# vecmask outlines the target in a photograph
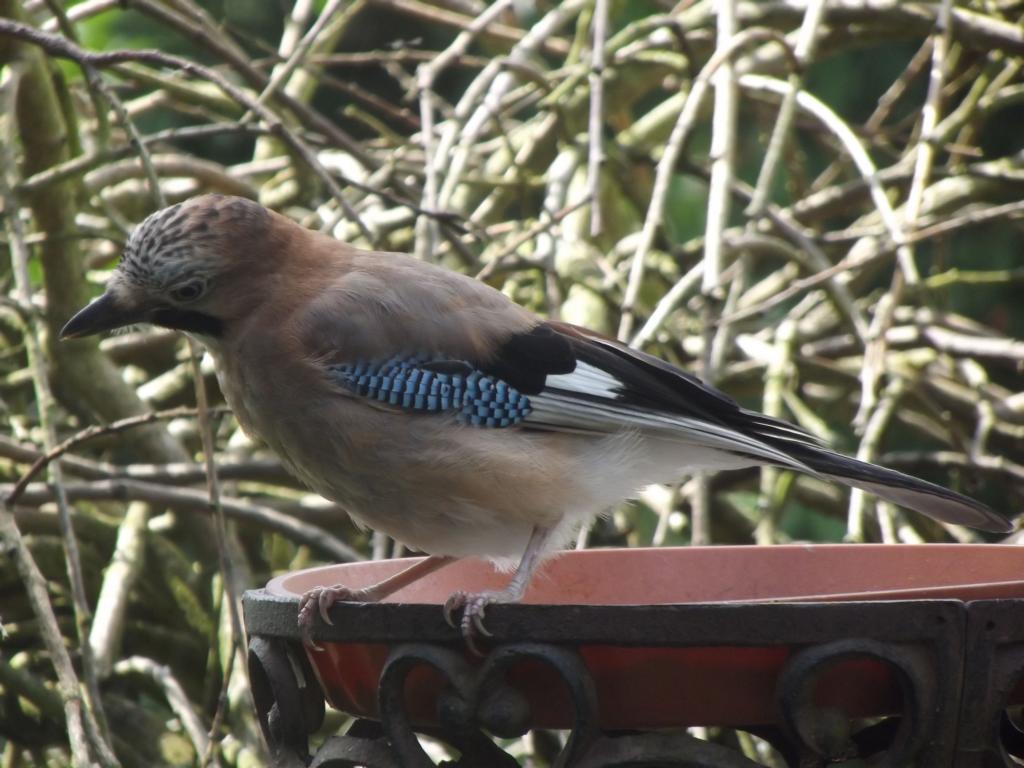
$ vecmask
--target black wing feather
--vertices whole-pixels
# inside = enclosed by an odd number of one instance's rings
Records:
[[[503,380],[526,395],[539,394],[544,388],[547,376],[570,373],[576,368],[576,356],[569,339],[558,331],[549,323],[540,323],[528,332],[512,336],[500,347],[492,358],[480,366],[483,370]]]
[[[511,337],[498,351],[495,357],[482,367],[488,372],[501,378],[525,394],[537,394],[544,390],[547,376],[573,372],[578,364],[584,363],[606,372],[620,383],[616,393],[616,402],[624,406],[700,419],[750,435],[783,449],[794,441],[815,446],[822,445],[818,439],[798,427],[742,408],[732,398],[690,374],[661,359],[568,323],[545,322],[537,325],[529,332]]]

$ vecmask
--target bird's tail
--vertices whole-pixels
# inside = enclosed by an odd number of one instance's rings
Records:
[[[1005,534],[1013,529],[1011,523],[980,502],[935,484],[903,473],[844,456],[824,448],[789,443],[786,447],[786,452],[818,474],[849,486],[861,489],[900,506],[909,508],[942,521]]]

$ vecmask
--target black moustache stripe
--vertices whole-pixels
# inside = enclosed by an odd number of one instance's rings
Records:
[[[174,308],[162,308],[152,313],[150,320],[153,324],[166,328],[199,334],[217,338],[223,335],[223,321],[207,314],[199,312]]]

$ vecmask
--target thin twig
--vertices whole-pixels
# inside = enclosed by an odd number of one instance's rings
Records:
[[[836,304],[849,317],[854,330],[860,339],[866,339],[868,327],[861,312],[856,306],[846,286],[838,283],[836,278],[844,274],[871,263],[889,254],[891,250],[881,248],[873,252],[862,255],[853,254],[837,263],[821,269],[805,278],[789,282],[787,287],[761,302],[740,309],[723,317],[723,321],[733,322],[755,316],[760,315],[802,293],[824,284],[835,298]],[[815,265],[819,265],[827,259],[809,239],[800,238],[799,243]],[[768,213],[776,224],[783,224],[786,219],[769,207]],[[795,227],[787,230],[791,234],[796,235],[797,231]]]
[[[658,163],[650,202],[642,229],[639,243],[632,259],[622,304],[622,315],[617,336],[621,340],[626,341],[631,334],[634,321],[634,310],[644,275],[646,258],[653,245],[656,233],[662,226],[671,178],[708,90],[711,79],[719,68],[749,44],[768,41],[774,41],[789,50],[784,37],[773,30],[753,28],[741,32],[733,37],[726,46],[716,51],[694,80],[668,140],[663,155]]]
[[[605,41],[607,34],[609,7],[609,0],[595,0],[592,25],[592,49],[591,66],[589,75],[590,91],[590,102],[588,132],[589,145],[588,164],[588,180],[591,201],[590,218],[590,237],[595,238],[602,234],[603,225],[600,195],[601,187],[601,172],[606,159],[604,148],[604,91]]]
[[[49,467],[52,492],[58,508],[58,516],[72,598],[76,627],[82,652],[85,699],[79,698],[79,684],[64,646],[43,581],[33,558],[26,548],[10,511],[14,507],[6,502],[1,516],[6,540],[16,549],[19,570],[28,590],[59,680],[67,718],[73,755],[76,765],[85,766],[91,764],[90,751],[106,766],[118,766],[119,762],[110,746],[95,666],[87,645],[88,626],[90,613],[77,539],[74,532],[68,500],[63,487],[63,477],[58,463]],[[0,197],[3,201],[3,209],[12,213],[5,217],[17,301],[24,307],[32,307],[32,284],[28,263],[29,255],[19,214],[20,209],[7,175],[9,169],[16,167],[13,155],[15,140],[13,126],[21,70],[11,67],[3,84],[2,113],[9,116],[0,171]],[[56,442],[55,414],[56,404],[47,375],[45,354],[40,340],[44,330],[38,314],[33,313],[23,335],[45,445],[50,449]]]
[[[432,24],[439,24],[456,27],[464,30],[472,27],[477,17],[468,16],[417,0],[372,0],[373,4],[418,17]],[[515,44],[522,42],[526,35],[523,30],[503,24],[489,24],[485,37]],[[565,56],[568,51],[568,44],[563,40],[552,35],[541,42],[542,49],[545,53],[556,56]]]
[[[711,176],[709,185],[701,287],[703,299],[703,339],[700,371],[704,379],[714,384],[718,377],[718,362],[714,353],[717,338],[727,338],[729,325],[712,323],[719,305],[724,254],[724,233],[729,217],[735,154],[738,99],[734,68],[730,56],[722,54],[722,65],[712,78],[715,96],[712,120],[712,134],[710,150]],[[710,488],[705,473],[697,473],[697,480],[691,500],[692,545],[710,544]],[[719,0],[716,4],[716,56],[728,50],[737,32],[735,0]]]
[[[806,91],[800,91],[796,97],[797,105],[814,117],[835,136],[853,161],[855,166],[869,188],[872,199],[893,242],[900,244],[904,242],[903,227],[891,204],[879,179],[876,166],[859,138],[850,126],[822,101]],[[789,84],[778,79],[752,74],[739,77],[739,83],[742,88],[775,94],[784,98],[791,90]]]
[[[142,674],[152,679],[163,689],[165,697],[171,709],[177,716],[182,726],[192,742],[197,755],[206,754],[210,740],[206,733],[199,714],[170,668],[149,658],[138,656],[131,656],[117,662],[112,671],[119,675]]]
[[[448,209],[453,193],[460,184],[472,150],[484,128],[500,111],[501,101],[515,81],[516,71],[506,64],[526,63],[535,52],[563,26],[579,13],[588,0],[566,0],[555,6],[536,23],[513,48],[504,61],[493,60],[474,80],[457,104],[453,119],[449,121],[438,145],[433,162],[443,165],[447,163],[447,172],[438,195],[438,207]]]
[[[185,58],[154,50],[126,50],[98,53],[87,51],[60,37],[44,33],[32,27],[5,19],[0,19],[0,34],[13,36],[38,46],[54,56],[97,67],[103,67],[130,61],[134,61],[176,68],[196,77],[212,82],[228,96],[254,112],[265,124],[268,130],[287,144],[323,182],[342,209],[369,242],[373,242],[373,235],[353,209],[335,180],[335,175],[326,170],[306,142],[286,127],[279,118],[244,91],[215,70]]]
[[[274,69],[270,79],[257,99],[259,105],[264,106],[288,80],[296,69],[303,66],[303,61],[322,34],[325,28],[335,15],[343,7],[343,0],[328,0],[311,27],[297,43],[288,56],[287,60]],[[252,117],[251,113],[247,113],[239,120],[244,123]]]
[[[554,227],[565,218],[590,203],[589,198],[584,198],[539,221],[509,243],[484,266],[475,276],[477,280],[486,281],[494,274],[509,266],[507,262],[523,245]]]
[[[188,407],[181,407],[160,411],[156,411],[126,418],[104,425],[92,425],[46,450],[19,479],[5,498],[5,503],[11,507],[15,504],[23,491],[36,475],[54,461],[84,443],[98,437],[111,435],[159,421],[194,416],[198,413],[195,408]],[[215,412],[227,412],[222,407]]]
[[[949,48],[950,22],[952,0],[943,0],[936,21],[936,31],[932,48],[932,62],[928,91],[922,113],[921,131],[917,147],[913,177],[904,210],[904,219],[899,238],[893,236],[901,269],[894,273],[888,293],[880,300],[869,330],[869,343],[864,356],[865,363],[861,378],[862,387],[860,406],[854,420],[854,425],[865,425],[870,421],[872,412],[877,406],[877,389],[882,376],[886,342],[885,337],[905,285],[916,285],[920,280],[914,258],[914,246],[903,239],[902,232],[910,232],[915,228],[931,173],[934,157],[933,134],[939,121],[946,55]]]
[[[425,176],[422,203],[423,210],[431,211],[439,210],[439,188],[438,177],[444,165],[439,165],[435,147],[434,135],[436,110],[434,84],[441,72],[465,54],[473,40],[510,7],[512,0],[498,0],[475,19],[472,24],[460,33],[447,48],[430,61],[421,65],[417,70],[421,126],[420,133],[425,160],[424,165]],[[420,217],[417,222],[415,247],[417,256],[423,260],[433,260],[439,233],[436,221],[426,217]]]
[[[1004,457],[988,455],[975,455],[954,451],[905,450],[888,452],[878,457],[879,462],[887,466],[904,467],[933,464],[942,467],[953,467],[972,470],[980,469],[989,472],[1003,474],[1017,483],[1024,482],[1024,466]]]
[[[916,242],[941,235],[966,227],[979,225],[997,219],[1005,217],[1016,217],[1024,214],[1024,202],[1020,200],[976,210],[969,210],[958,216],[949,217],[928,226],[920,227],[908,236],[908,242]],[[925,281],[929,288],[936,276],[932,276]]]
[[[89,743],[84,722],[89,716],[80,692],[80,687],[69,652],[62,636],[47,590],[47,583],[18,528],[13,515],[6,506],[0,513],[0,537],[10,552],[38,621],[39,633],[57,675],[57,687],[63,706],[72,762],[75,768],[92,768],[93,762],[90,756]]]
[[[121,101],[104,80],[102,76],[92,64],[83,61],[79,64],[89,83],[110,105],[129,138],[129,145],[137,156],[144,170],[151,194],[156,207],[161,208],[166,207],[166,200],[146,144],[142,140],[138,130]]]
[[[762,398],[762,411],[773,418],[784,418],[785,391],[789,388],[793,370],[793,358],[797,329],[796,324],[790,319],[780,324],[774,335],[773,353],[769,360],[765,375],[765,385]],[[759,496],[761,518],[755,529],[755,539],[758,544],[769,545],[777,543],[779,517],[782,510],[782,501],[786,488],[783,469],[766,465],[760,471]]]
[[[128,507],[118,528],[117,540],[103,579],[94,614],[94,619],[89,636],[89,642],[95,661],[98,676],[102,679],[107,678],[113,669],[116,655],[120,649],[130,595],[143,571],[146,547],[147,527],[151,514],[149,505],[141,503],[131,503]]]
[[[698,262],[685,273],[660,299],[643,326],[629,342],[630,346],[641,348],[649,342],[671,313],[686,296],[698,286],[701,281],[704,271],[704,262]]]
[[[19,194],[33,193],[71,177],[85,173],[104,163],[132,156],[136,150],[131,144],[101,151],[89,152],[72,158],[61,164],[52,166],[20,181],[15,188],[15,192]],[[223,134],[236,133],[256,136],[265,135],[268,131],[261,126],[215,123],[207,125],[183,126],[164,130],[141,137],[142,144],[149,145],[175,140],[188,140],[215,136]]]
[[[197,406],[200,433],[203,450],[209,506],[213,516],[219,567],[222,577],[223,593],[229,619],[230,643],[233,648],[232,654],[244,654],[244,636],[241,623],[234,571],[228,551],[229,543],[229,533],[221,500],[221,495],[216,462],[213,429],[205,383],[200,365],[202,354],[200,346],[189,337],[189,348]],[[205,747],[200,753],[203,757],[201,764],[206,765],[216,746],[217,734],[212,731]],[[222,696],[217,707],[226,706],[227,698]],[[218,720],[225,716],[218,712]],[[229,675],[223,685],[227,686]]]
[[[257,504],[241,498],[222,497],[221,504],[227,518],[244,521],[277,533],[339,562],[363,561],[363,556],[340,539],[318,526],[299,520],[293,515],[283,513],[269,506]],[[72,501],[84,500],[97,501],[107,500],[142,501],[193,514],[210,514],[208,494],[204,491],[168,486],[128,479],[104,479],[87,482],[65,482],[64,488],[67,498]],[[50,486],[40,483],[32,483],[23,492],[20,503],[31,507],[54,501],[54,492]],[[8,491],[9,486],[0,484],[0,492]]]
[[[863,461],[870,462],[875,459],[884,434],[906,389],[906,379],[895,375],[890,381],[871,416],[857,451],[857,458]],[[851,491],[847,520],[846,541],[861,542],[865,540],[864,520],[867,502],[866,492],[855,487]]]
[[[711,165],[703,259],[702,291],[707,305],[717,299],[723,265],[724,233],[729,218],[736,140],[736,123],[738,112],[738,98],[734,71],[728,51],[737,32],[734,0],[720,0],[717,4],[717,45],[716,56],[721,56],[722,64],[713,77],[715,100],[712,121],[712,135],[710,151]],[[710,370],[710,344],[704,352],[704,377],[714,382],[715,371]]]
[[[783,99],[756,183],[752,198],[746,210],[746,214],[751,217],[759,216],[768,200],[777,167],[786,146],[795,113],[797,93],[802,89],[804,74],[813,57],[818,31],[824,16],[826,0],[809,0],[794,48],[794,56],[800,67],[789,74],[790,91]]]

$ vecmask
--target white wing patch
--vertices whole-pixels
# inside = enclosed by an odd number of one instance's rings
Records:
[[[585,362],[578,362],[575,370],[567,374],[547,375],[545,387],[612,399],[616,398],[622,387],[622,382],[610,373]]]
[[[622,381],[608,371],[586,362],[578,361],[576,369],[569,374],[547,375],[544,391],[530,396],[532,411],[525,421],[529,426],[565,431],[612,433],[621,430],[637,430],[674,444],[709,453],[706,466],[736,465],[738,455],[746,456],[768,463],[789,467],[814,474],[813,470],[784,451],[770,445],[753,434],[746,434],[729,426],[685,415],[639,407],[623,400],[622,394],[626,388]],[[771,428],[771,437],[805,445],[814,441],[799,429],[751,414],[753,424]]]

